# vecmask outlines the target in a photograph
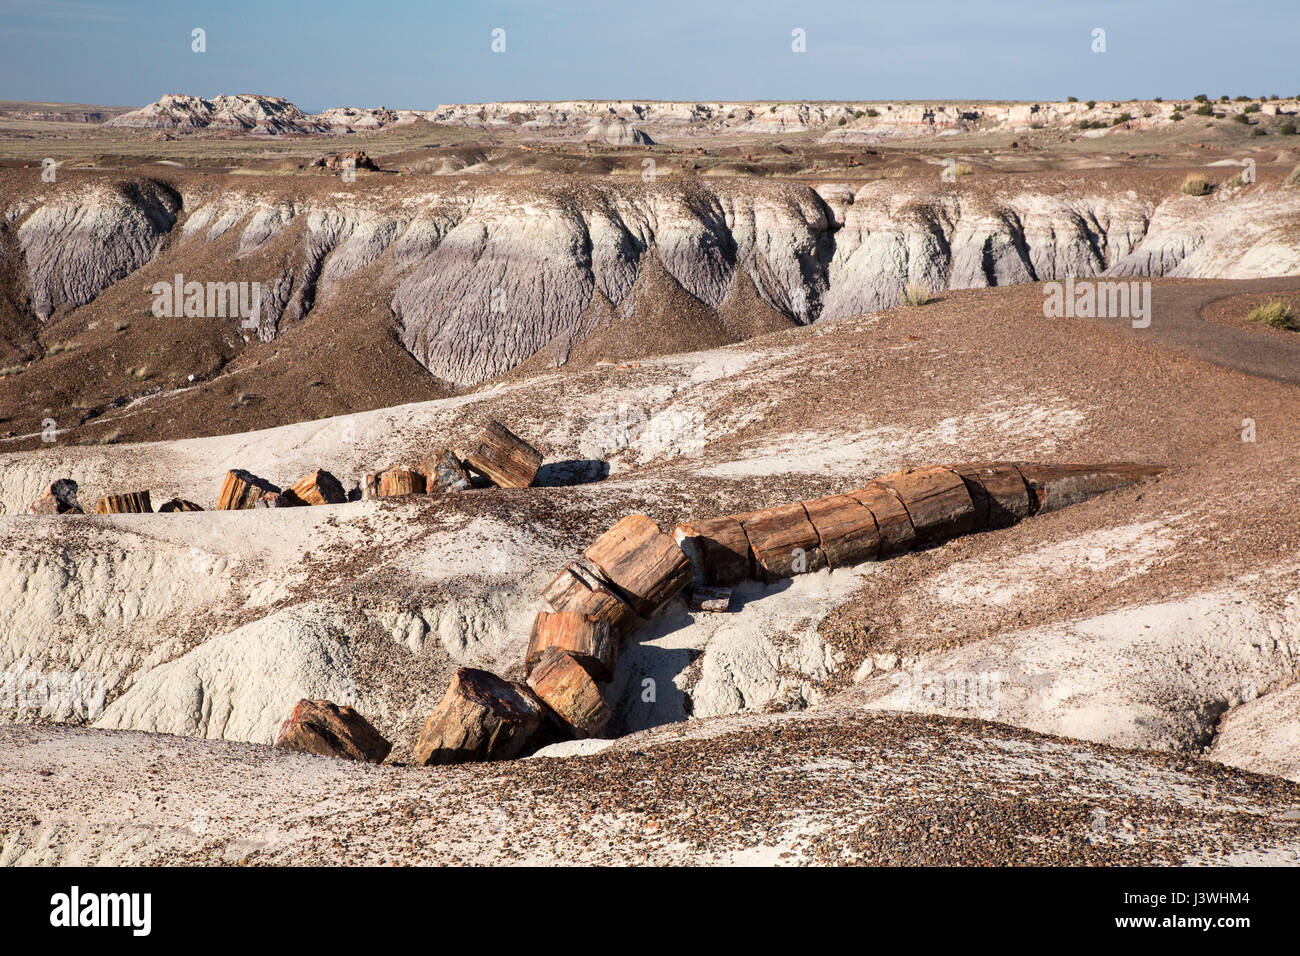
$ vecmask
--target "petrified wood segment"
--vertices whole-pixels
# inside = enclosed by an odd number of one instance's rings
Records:
[[[880,558],[884,558],[911,550],[916,545],[916,534],[907,511],[898,497],[892,490],[873,481],[864,488],[847,493],[871,511],[875,519],[880,537]]]
[[[1051,511],[1074,504],[1111,490],[1160,474],[1165,469],[1157,466],[1146,466],[1130,463],[1084,464],[1048,464],[1016,463],[1030,490],[1035,511]]]
[[[180,498],[173,498],[165,502],[157,509],[159,513],[184,512],[197,512],[205,510],[196,503]]]
[[[291,715],[282,725],[274,745],[276,748],[381,764],[393,747],[369,722],[351,707],[335,705],[331,701],[302,699],[298,702]]]
[[[603,728],[612,715],[595,680],[575,656],[552,647],[544,650],[528,677],[528,684],[577,737],[592,737]]]
[[[572,612],[548,612],[542,611],[535,618],[525,659],[525,671],[530,673],[546,649],[553,648],[569,652],[582,664],[596,680],[611,681],[616,666],[618,653],[618,636],[607,621]]]
[[[673,537],[692,563],[696,580],[706,585],[731,586],[747,579],[751,574],[751,559],[748,539],[739,521],[733,515],[701,521],[682,522],[675,527]]]
[[[425,480],[423,474],[415,470],[402,467],[394,467],[379,473],[376,477],[375,493],[377,497],[398,496],[417,494],[423,494],[425,490]]]
[[[612,586],[583,562],[573,562],[564,569],[542,590],[542,596],[549,610],[556,612],[568,611],[607,622],[619,638],[624,637],[642,624],[643,620],[630,605],[614,592]]]
[[[726,587],[702,586],[693,586],[688,588],[687,597],[688,607],[693,610],[700,610],[712,612],[725,612],[730,610],[731,594],[731,589]]]
[[[303,502],[285,492],[270,492],[263,495],[256,500],[254,507],[258,509],[267,508],[282,508],[302,506]]]
[[[328,471],[317,469],[306,476],[284,493],[306,505],[338,504],[346,502],[347,494],[341,483]]]
[[[217,510],[236,510],[251,509],[256,506],[258,499],[267,494],[280,493],[281,489],[275,485],[242,469],[228,471],[223,483],[217,506]]]
[[[479,472],[499,487],[508,488],[521,488],[530,486],[542,464],[543,455],[499,422],[491,421],[474,441],[465,457],[468,466]]]
[[[440,703],[424,726],[415,743],[413,758],[418,765],[448,764],[476,760],[510,759],[521,754],[545,717],[545,706],[535,693],[526,686],[507,681],[487,671],[462,667],[457,672]]]
[[[804,502],[805,510],[818,535],[821,549],[830,568],[839,568],[878,558],[880,549],[880,535],[873,513],[850,494],[842,494]]]
[[[601,574],[640,615],[647,617],[680,591],[691,579],[693,572],[692,565],[682,549],[647,516],[635,514],[623,518],[588,547],[583,553],[596,567]]]
[[[937,465],[901,472],[880,478],[875,482],[890,488],[899,496],[907,510],[917,536],[918,546],[949,539],[970,531],[974,517],[974,504],[962,478],[951,470]]]
[[[469,475],[458,458],[448,448],[442,448],[424,457],[419,470],[425,476],[427,494],[469,490],[472,486]]]
[[[1029,490],[1019,470],[1014,464],[1003,462],[987,463],[967,463],[950,466],[965,482],[975,508],[971,530],[995,529],[1010,526],[1030,515],[1032,506]]]
[[[54,481],[30,506],[29,512],[33,514],[49,515],[60,514],[82,514],[83,511],[77,500],[77,484],[73,479],[62,478]]]
[[[95,508],[96,513],[101,514],[124,513],[152,513],[153,509],[151,504],[149,491],[140,491],[106,496],[98,501]]]
[[[815,571],[825,567],[825,558],[820,548],[818,534],[800,502],[764,509],[737,516],[750,543],[756,575],[769,582],[797,574]]]

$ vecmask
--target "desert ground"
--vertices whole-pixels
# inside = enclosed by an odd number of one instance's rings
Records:
[[[567,863],[1300,864],[1300,184],[1296,98],[1107,103],[510,103],[306,112],[279,98],[175,96],[141,108],[0,102],[0,774],[0,864]],[[1159,470],[1002,527],[972,530],[886,557],[734,583],[726,612],[692,609],[689,587],[644,616],[599,689],[610,716],[598,733],[531,745],[515,758],[423,766],[417,738],[463,667],[525,682],[525,649],[548,582],[623,517],[644,514],[660,528],[844,494],[905,469],[969,462],[1134,463]],[[542,456],[526,488],[485,480],[446,493],[376,494],[366,476],[420,465],[437,448],[469,449],[495,420]],[[393,747],[380,764],[271,746],[300,699],[353,706]],[[227,472],[237,468],[284,488],[321,468],[338,478],[348,500],[302,507],[218,509]],[[1132,292],[1135,314],[1050,313],[1045,304],[1064,282]],[[259,287],[253,314],[188,303],[187,283]],[[148,489],[154,505],[180,498],[203,510],[94,514],[96,500]],[[84,514],[31,513],[53,481],[73,479]]]

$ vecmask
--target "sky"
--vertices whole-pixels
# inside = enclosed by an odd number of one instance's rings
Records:
[[[344,105],[428,109],[443,103],[579,99],[794,100],[992,99],[1015,100],[1186,98],[1197,95],[1300,95],[1300,0],[1063,2],[1059,0],[855,0],[709,2],[705,0],[561,0],[493,3],[398,0],[338,3],[292,0],[66,2],[62,0],[0,0],[0,99],[140,106],[166,93],[218,94],[251,93],[284,96],[308,112]],[[206,52],[193,51],[193,30],[205,30]],[[492,52],[494,30],[504,31],[504,52]],[[1096,30],[1104,31],[1104,52],[1094,52]],[[803,31],[804,52],[795,52],[795,30]]]

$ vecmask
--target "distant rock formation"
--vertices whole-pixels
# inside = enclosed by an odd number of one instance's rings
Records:
[[[583,138],[584,142],[593,142],[615,146],[650,146],[655,142],[645,133],[621,117],[610,116],[598,120],[589,128]]]

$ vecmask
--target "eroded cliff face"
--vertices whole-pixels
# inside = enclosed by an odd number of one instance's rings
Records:
[[[256,335],[270,341],[352,280],[372,283],[399,321],[403,344],[433,375],[452,384],[469,386],[510,370],[552,342],[581,340],[596,304],[628,319],[637,311],[635,290],[651,259],[706,309],[716,310],[747,279],[765,305],[801,324],[893,307],[910,281],[937,291],[1090,276],[1250,277],[1300,274],[1300,189],[1264,183],[1200,198],[1180,195],[1173,177],[1155,174],[1121,184],[1095,177],[989,176],[977,183],[881,180],[861,186],[667,179],[652,184],[571,177],[371,186],[355,184],[325,193],[255,186],[222,189],[209,179],[90,181],[11,201],[3,216],[17,243],[6,243],[30,289],[30,310],[40,319],[89,302],[156,256],[166,242],[189,280],[202,281],[207,246],[234,235],[234,266],[245,260],[263,291]],[[272,274],[265,274],[268,258],[257,254],[279,248]]]

